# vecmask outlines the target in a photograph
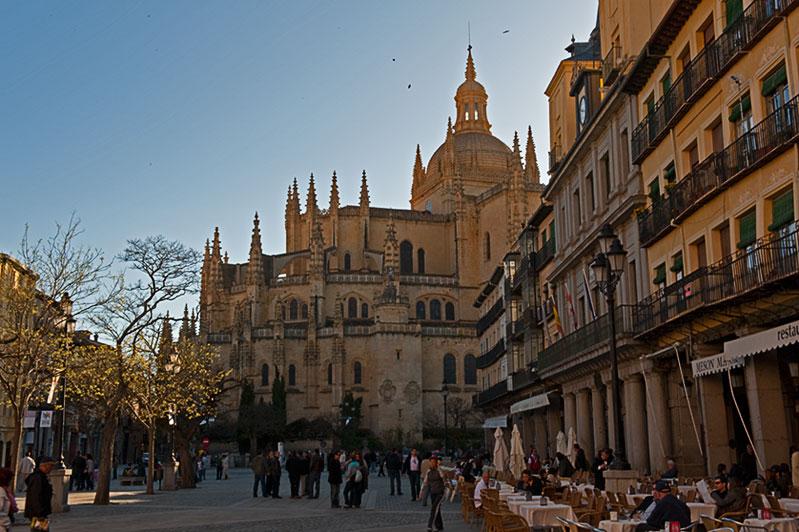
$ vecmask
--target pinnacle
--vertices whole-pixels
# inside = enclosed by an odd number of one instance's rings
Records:
[[[466,80],[474,81],[476,78],[476,72],[472,55],[471,50],[471,44],[468,49],[468,54],[467,59],[466,70],[465,74]]]

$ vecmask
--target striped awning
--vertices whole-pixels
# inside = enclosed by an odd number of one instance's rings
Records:
[[[503,428],[507,428],[507,416],[503,415],[485,419],[482,428],[486,429]]]
[[[799,342],[799,320],[793,322],[726,342],[724,344],[724,354],[728,361],[757,354],[779,348]]]

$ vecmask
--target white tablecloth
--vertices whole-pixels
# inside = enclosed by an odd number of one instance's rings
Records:
[[[791,518],[775,518],[770,520],[754,519],[746,519],[743,524],[747,526],[767,528],[776,532],[795,532],[799,531],[798,520]],[[754,532],[758,529],[750,529],[750,532]]]
[[[799,512],[799,499],[793,498],[783,498],[778,500],[783,509],[792,512]]]
[[[616,521],[604,520],[599,523],[599,528],[604,530],[607,532],[634,532],[637,525],[642,523],[645,521],[635,520],[626,520]]]
[[[716,505],[704,503],[695,502],[693,503],[687,503],[691,513],[691,521],[694,522],[700,520],[702,514],[707,515],[712,517],[715,516],[716,509]]]
[[[558,516],[572,520],[576,519],[575,515],[571,506],[550,503],[545,506],[526,502],[519,505],[517,513],[523,517],[531,527],[536,526],[560,526],[561,522],[557,518]]]

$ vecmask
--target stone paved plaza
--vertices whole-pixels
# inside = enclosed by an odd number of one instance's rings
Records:
[[[115,481],[112,486],[112,506],[99,507],[91,504],[93,493],[70,493],[71,512],[53,515],[51,529],[55,532],[74,532],[123,530],[129,532],[147,531],[204,532],[225,531],[287,531],[296,532],[308,530],[329,531],[364,531],[368,530],[403,531],[425,530],[429,508],[410,501],[407,479],[403,477],[403,496],[390,496],[387,477],[370,476],[370,489],[365,493],[362,508],[358,510],[330,509],[329,488],[323,477],[321,498],[315,500],[290,500],[288,479],[284,472],[281,484],[281,500],[252,497],[252,476],[249,470],[232,470],[230,480],[218,482],[214,477],[200,483],[197,489],[172,492],[158,492],[152,496],[145,495],[140,487],[133,489],[121,488]],[[457,498],[454,502],[445,504],[443,514],[446,531],[476,531],[479,527],[466,525],[460,515],[460,504]]]

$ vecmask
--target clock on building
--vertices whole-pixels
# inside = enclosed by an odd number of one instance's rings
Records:
[[[580,125],[584,126],[586,124],[588,115],[587,103],[587,99],[585,95],[581,95],[578,104],[578,117]]]

